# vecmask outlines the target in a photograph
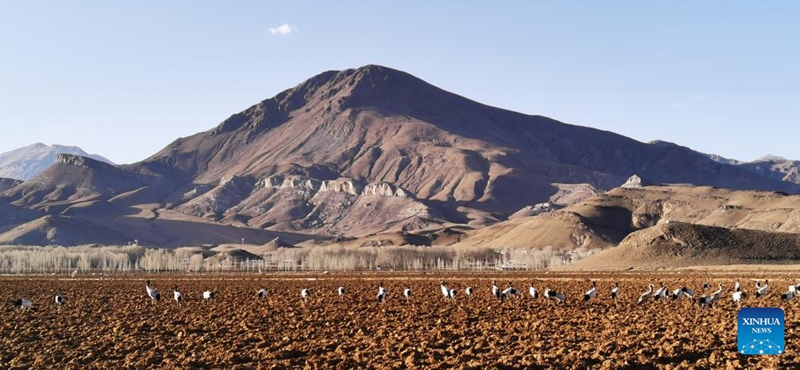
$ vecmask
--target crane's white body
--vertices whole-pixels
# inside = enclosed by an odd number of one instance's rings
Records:
[[[595,283],[593,283],[593,285],[584,295],[584,301],[587,301],[595,297],[596,295],[597,289]]]

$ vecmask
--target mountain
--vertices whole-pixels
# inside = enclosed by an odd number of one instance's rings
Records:
[[[758,175],[764,177],[796,184],[800,184],[800,161],[790,160],[783,157],[769,154],[750,162],[741,161],[733,159],[729,159],[713,154],[705,154],[711,159],[719,163],[735,165],[747,171]]]
[[[33,209],[56,207],[64,208],[71,204],[101,199],[109,199],[114,196],[156,182],[151,178],[145,175],[134,174],[118,168],[110,164],[85,157],[69,154],[59,154],[53,165],[29,180],[10,188],[2,193],[4,199],[14,204],[27,206]]]
[[[0,192],[0,199],[14,206],[45,213],[35,227],[21,230],[40,230],[30,240],[48,240],[48,228],[57,228],[70,243],[93,242],[93,229],[101,240],[146,239],[141,233],[157,235],[145,241],[175,246],[200,240],[180,233],[216,225],[220,233],[212,241],[236,242],[241,231],[262,245],[278,236],[291,245],[310,239],[366,237],[383,233],[409,233],[461,225],[477,229],[503,221],[525,207],[551,201],[561,207],[580,202],[597,192],[621,185],[632,175],[638,175],[640,185],[682,183],[737,189],[775,190],[790,193],[800,193],[800,186],[715,161],[691,149],[667,142],[644,143],[610,132],[563,123],[546,117],[527,115],[487,106],[437,88],[407,73],[380,66],[370,65],[356,69],[324,72],[296,86],[233,115],[212,129],[176,140],[141,163],[114,166],[74,156],[63,155],[49,169],[23,183]],[[597,231],[600,238],[615,240],[625,236],[612,229]],[[29,240],[18,234],[0,236],[0,241]],[[72,226],[86,232],[67,233]],[[580,225],[582,220],[560,215]],[[526,217],[512,221],[523,223]]]
[[[738,164],[741,168],[764,177],[782,181],[800,184],[800,161],[786,159],[781,157],[773,156],[766,156],[752,162]]]
[[[40,143],[31,145],[0,154],[0,177],[21,180],[27,180],[35,176],[55,163],[56,157],[60,154],[72,154],[91,158],[102,162],[111,163],[109,160],[98,155],[90,155],[78,147],[55,145],[50,146]]]
[[[787,159],[781,156],[774,155],[770,154],[767,154],[751,162],[754,162],[752,163],[763,162],[783,162],[787,161]]]
[[[588,183],[603,190],[614,187],[636,172],[656,183],[691,183],[741,189],[773,189],[797,193],[796,185],[765,179],[732,166],[721,165],[685,147],[646,144],[613,133],[562,123],[545,117],[525,115],[483,105],[433,86],[406,73],[379,66],[370,65],[354,70],[324,72],[295,87],[232,116],[214,129],[178,140],[137,166],[164,169],[169,173],[178,173],[194,185],[210,186],[229,176],[250,176],[257,182],[274,175],[299,175],[321,181],[344,178],[366,183],[383,182],[395,185],[433,206],[442,206],[450,211],[464,206],[459,216],[467,219],[485,212],[507,215],[519,209],[520,203],[533,204],[547,199],[555,190],[551,183]]]

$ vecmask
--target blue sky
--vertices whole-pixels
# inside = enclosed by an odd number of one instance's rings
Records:
[[[310,2],[222,1],[3,1],[0,6],[0,153],[36,142],[76,145],[120,163],[131,163],[150,156],[175,139],[212,128],[227,117],[323,71],[378,64],[406,71],[438,86],[480,102],[525,113],[545,115],[569,123],[609,130],[643,141],[660,139],[738,159],[751,160],[768,153],[800,159],[797,134],[800,114],[800,3],[727,1],[679,2],[509,2],[501,6],[487,2],[347,2],[343,4],[319,4]]]

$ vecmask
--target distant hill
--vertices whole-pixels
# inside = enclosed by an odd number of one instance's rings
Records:
[[[740,163],[739,167],[761,176],[792,183],[800,184],[800,161],[790,160],[775,156],[766,156],[752,162]]]
[[[616,188],[571,206],[530,217],[516,218],[470,232],[455,245],[465,247],[550,248],[561,252],[607,250],[574,265],[576,269],[666,268],[734,263],[778,263],[783,260],[800,260],[800,196],[775,192],[745,191],[685,185],[674,186],[645,186],[637,188]]]
[[[744,229],[735,229],[677,222],[670,222],[632,233],[617,246],[570,265],[558,269],[583,270],[667,269],[700,266],[743,264],[779,264],[791,261],[800,261],[800,234]]]
[[[71,146],[54,145],[50,146],[40,143],[31,145],[0,154],[0,178],[7,178],[21,180],[27,180],[42,172],[55,163],[56,159],[59,154],[72,154],[91,158],[100,161],[108,163],[113,163],[102,156],[87,153],[80,148]]]
[[[719,163],[734,165],[757,175],[764,177],[796,184],[800,184],[800,161],[787,159],[783,157],[775,155],[765,155],[753,161],[749,162],[726,158],[713,154],[706,154],[709,158]]]

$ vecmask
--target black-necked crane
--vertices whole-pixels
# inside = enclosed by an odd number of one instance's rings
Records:
[[[20,299],[14,302],[15,306],[16,306],[22,309],[31,309],[33,304],[32,301],[31,301],[27,299]]]
[[[531,284],[528,291],[530,296],[534,299],[536,299],[539,297],[539,293],[537,289]]]
[[[146,280],[146,290],[147,294],[150,298],[152,303],[154,303],[160,301],[160,296],[159,292],[150,285],[150,280]]]
[[[720,283],[717,290],[710,295],[705,295],[701,297],[698,301],[699,305],[703,308],[712,308],[714,303],[716,303],[721,297],[722,292],[723,288],[722,284]]]
[[[56,294],[54,298],[54,300],[56,304],[59,308],[63,305],[64,301],[64,297],[60,294]]]
[[[769,284],[768,280],[765,280],[765,282],[763,285],[759,282],[756,282],[756,298],[759,298],[763,296],[768,292],[769,288]]]
[[[681,288],[676,288],[678,289],[673,290],[671,294],[671,298],[674,300],[677,300],[681,298],[684,294],[683,289]]]
[[[337,290],[338,294],[340,298],[340,301],[342,301],[344,300],[345,288],[344,286],[340,286]]]
[[[176,284],[173,289],[173,297],[177,304],[180,305],[182,300],[182,295],[180,291],[178,291],[178,288]]]
[[[500,290],[496,283],[497,282],[493,280],[492,283],[492,289],[491,287],[492,295],[500,300],[501,296]]]
[[[519,291],[514,287],[512,282],[509,282],[507,288],[502,291],[501,294],[501,298],[504,299],[508,298],[510,296],[514,296],[515,298],[519,298]]]
[[[407,303],[410,301],[410,298],[412,294],[412,290],[411,290],[410,286],[406,286],[403,292],[403,294],[405,298]]]
[[[467,297],[472,297],[473,292],[473,288],[471,287],[466,287],[465,289],[465,293]]]
[[[710,307],[709,308],[713,305],[713,301],[712,297],[707,295],[703,295],[697,301],[701,308],[705,309],[706,307]]]
[[[592,282],[592,286],[589,290],[585,292],[583,299],[584,301],[588,301],[596,296],[597,289],[596,284],[596,282]]]
[[[661,297],[662,299],[662,294],[664,291],[665,290],[663,282],[661,282],[658,289],[655,292],[652,296],[653,300],[659,300]]]
[[[640,296],[638,300],[637,299],[637,304],[643,304],[647,302],[651,297],[653,293],[653,286],[654,285],[650,284],[648,286],[648,290],[642,294]]]
[[[450,294],[450,290],[448,287],[446,282],[445,281],[441,281],[440,284],[440,289],[442,294],[445,298],[449,299],[451,298]]]
[[[303,305],[305,305],[310,294],[309,290],[308,288],[304,288],[301,290],[300,297],[301,295]]]
[[[723,290],[723,284],[719,283],[718,286],[718,290],[717,290],[713,293],[712,294],[712,303],[715,302],[719,301],[721,298]]]
[[[681,290],[684,296],[685,296],[691,300],[694,300],[694,290],[687,287],[682,287]]]
[[[796,290],[796,286],[792,285],[789,285],[787,292],[781,294],[781,299],[787,301],[789,301],[793,299],[797,294]]]
[[[705,282],[702,286],[702,289],[705,290],[709,289],[711,288],[711,284],[709,282]]]
[[[207,301],[212,300],[213,298],[213,292],[209,290],[205,290],[202,295],[204,300]]]
[[[669,292],[670,292],[668,287],[666,286],[665,286],[660,295],[660,299],[664,302],[668,301],[669,296],[670,296]]]
[[[740,283],[739,283],[738,279],[735,279],[734,288],[734,292],[736,292],[740,291],[741,287]]]
[[[386,297],[387,292],[385,288],[384,288],[382,283],[383,282],[379,283],[378,293],[377,297],[378,303],[380,303],[384,301]]]
[[[449,298],[454,302],[455,302],[457,294],[457,290],[453,288],[449,289]]]
[[[544,292],[544,297],[548,299],[553,300],[558,304],[558,303],[562,303],[566,304],[566,298],[565,293],[552,290],[548,288],[546,288]]]
[[[257,291],[257,297],[258,299],[262,299],[266,298],[267,292],[266,288],[262,288]]]
[[[616,300],[620,293],[620,289],[618,281],[617,283],[616,281],[615,286],[611,291],[611,298],[614,303],[616,303]]]
[[[734,303],[736,303],[737,307],[740,307],[741,302],[740,301],[744,299],[746,299],[747,295],[745,292],[741,291],[741,287],[739,285],[739,288],[732,293],[732,299]]]

